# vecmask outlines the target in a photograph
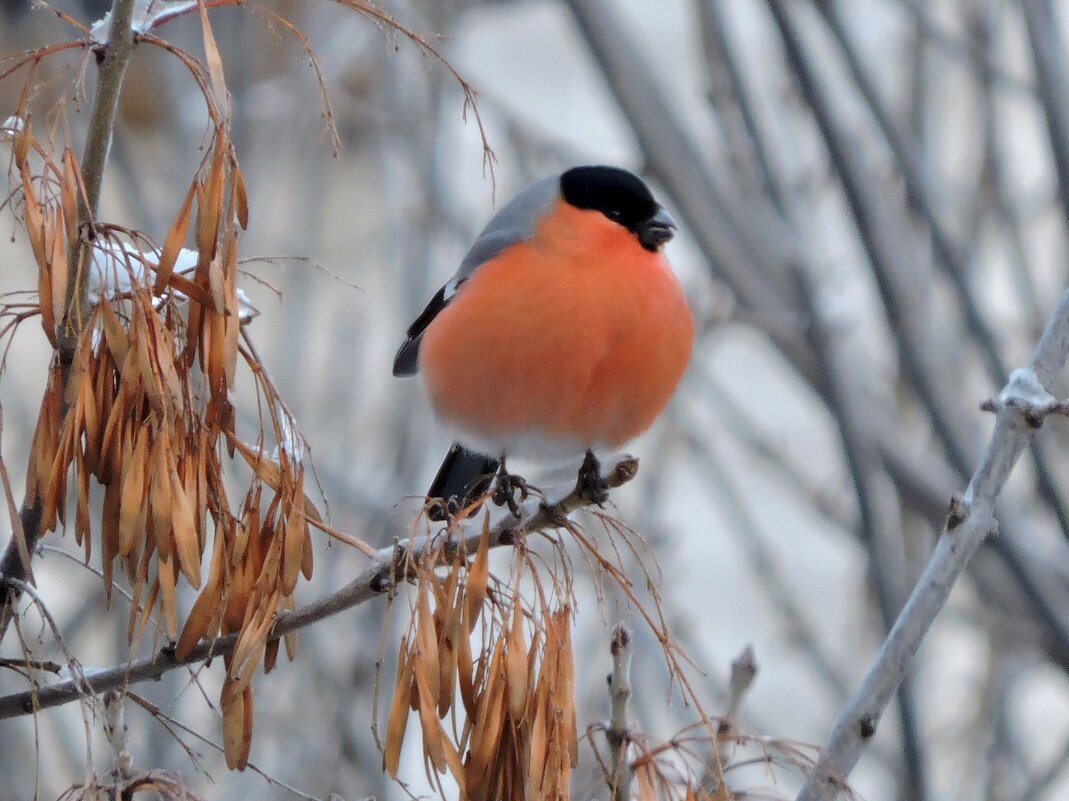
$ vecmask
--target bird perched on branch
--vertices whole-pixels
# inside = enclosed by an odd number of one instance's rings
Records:
[[[584,457],[579,483],[595,501],[605,498],[595,451],[618,448],[647,429],[669,401],[688,363],[693,343],[693,321],[683,293],[662,251],[676,227],[642,180],[625,170],[606,166],[582,166],[535,182],[499,211],[479,235],[454,276],[437,292],[409,329],[393,363],[394,376],[421,374],[435,414],[456,438],[428,493],[432,519],[441,519],[485,493],[496,473],[494,500],[515,507],[514,492],[526,493],[525,483],[505,470],[506,458],[561,464]]]

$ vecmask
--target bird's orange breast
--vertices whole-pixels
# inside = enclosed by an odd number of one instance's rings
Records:
[[[693,345],[693,321],[681,288],[663,255],[643,249],[634,235],[596,211],[580,210],[559,201],[529,240],[511,246],[477,270],[427,328],[420,347],[420,367],[434,410],[446,421],[491,440],[530,435],[586,447],[619,447],[645,430],[664,408],[685,370]]]

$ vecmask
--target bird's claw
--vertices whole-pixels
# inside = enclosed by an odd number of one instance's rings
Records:
[[[577,492],[582,499],[600,507],[609,500],[608,489],[608,483],[601,473],[601,464],[592,451],[588,450],[584,460],[578,472],[577,485]]]
[[[491,494],[491,501],[498,506],[508,506],[510,512],[516,517],[520,517],[520,510],[519,503],[526,501],[529,496],[530,490],[527,482],[522,477],[505,472],[503,468],[498,472],[493,490]],[[518,493],[519,501],[515,498]]]

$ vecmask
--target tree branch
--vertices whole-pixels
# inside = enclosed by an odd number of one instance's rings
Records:
[[[439,550],[442,564],[449,563],[457,553],[474,553],[482,534],[482,526],[473,525],[443,545],[441,534],[421,536],[379,550],[362,573],[350,583],[333,593],[297,610],[279,615],[268,637],[275,639],[388,593],[401,581],[406,580],[408,567],[421,556]],[[237,643],[238,635],[234,633],[198,643],[183,661],[175,657],[173,646],[165,647],[152,656],[102,670],[86,670],[78,682],[72,680],[0,697],[0,719],[30,714],[36,710],[67,704],[85,694],[87,687],[97,694],[150,679],[157,679],[169,671],[186,664],[193,664],[230,653]],[[492,527],[489,547],[506,546],[526,535],[557,527],[567,515],[590,504],[577,486],[561,499],[549,505],[536,503],[533,499],[522,504],[523,519],[508,516]],[[616,488],[631,480],[637,474],[638,460],[624,455],[605,477],[609,488]]]
[[[922,575],[874,661],[860,689],[841,712],[817,765],[799,796],[797,801],[827,801],[835,798],[875,731],[884,709],[909,670],[920,644],[966,565],[983,541],[998,529],[994,514],[995,501],[1034,430],[1027,420],[1031,379],[1049,388],[1069,355],[1069,291],[1065,292],[1032,355],[1027,370],[1016,371],[1001,394],[995,427],[988,447],[961,500],[952,505],[943,534]]]
[[[632,771],[627,756],[627,750],[630,743],[631,729],[629,708],[631,695],[630,669],[633,650],[633,634],[627,626],[621,623],[614,627],[610,643],[613,665],[608,681],[610,701],[610,720],[605,731],[609,746],[610,789],[613,801],[631,801]]]

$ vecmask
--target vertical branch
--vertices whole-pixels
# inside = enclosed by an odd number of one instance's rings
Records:
[[[63,415],[66,416],[66,387],[76,343],[84,321],[85,290],[87,285],[84,274],[93,237],[93,222],[98,209],[101,189],[123,78],[135,44],[131,24],[135,0],[113,0],[108,42],[101,46],[102,56],[98,56],[98,82],[81,167],[86,193],[79,201],[78,226],[79,241],[71,244],[69,257],[70,263],[63,316],[57,334],[57,350],[60,361],[64,403]],[[7,579],[26,579],[26,568],[20,557],[18,544],[13,535],[0,559],[0,641],[6,632],[19,592]],[[41,534],[41,498],[26,496],[19,514],[26,547],[31,555]]]
[[[125,696],[117,690],[111,690],[104,694],[104,731],[106,739],[111,747],[114,760],[113,772],[117,783],[125,782],[132,774],[132,758],[128,749],[128,729],[125,719],[123,700]]]
[[[608,681],[611,708],[610,719],[606,732],[610,756],[610,785],[613,795],[613,801],[629,801],[631,795],[632,771],[627,758],[627,750],[630,740],[631,729],[629,715],[629,705],[631,694],[630,665],[633,652],[632,635],[628,627],[621,623],[614,627],[610,644],[613,666]]]
[[[728,701],[719,725],[715,756],[716,762],[703,779],[702,784],[714,798],[732,797],[725,781],[723,767],[728,761],[728,748],[732,740],[732,734],[736,732],[735,720],[744,699],[748,693],[757,675],[758,668],[752,644],[747,644],[732,662],[728,688]]]

